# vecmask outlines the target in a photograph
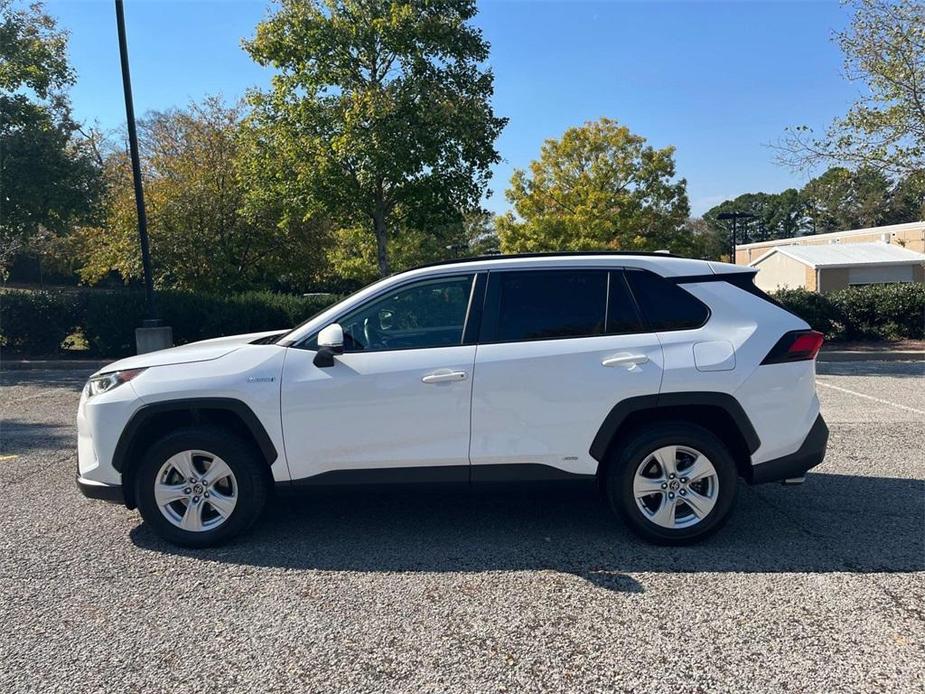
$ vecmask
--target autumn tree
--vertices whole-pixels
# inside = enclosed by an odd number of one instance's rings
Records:
[[[323,263],[322,251],[329,229],[316,219],[290,219],[272,205],[244,204],[248,187],[247,172],[239,169],[241,109],[237,106],[225,106],[217,96],[188,108],[148,113],[138,123],[155,281],[161,287],[214,291],[243,289],[255,286],[299,287],[311,282]],[[96,282],[114,270],[127,281],[141,276],[130,162],[124,149],[115,149],[106,159],[108,190],[105,224],[82,231],[85,261],[80,273],[85,282]]]
[[[822,136],[817,136],[810,128],[803,126],[792,129],[780,145],[780,161],[796,168],[814,168],[819,165],[845,164],[855,168],[870,168],[898,176],[906,176],[925,170],[925,6],[922,2],[903,0],[846,0],[844,4],[855,12],[847,29],[836,34],[835,38],[843,53],[847,77],[861,84],[863,95],[843,117],[835,119]]]
[[[492,111],[493,74],[481,65],[488,57],[489,45],[471,21],[477,12],[474,0],[281,0],[278,11],[258,25],[255,37],[244,45],[256,62],[276,69],[271,90],[251,93],[252,114],[249,125],[261,156],[263,179],[283,198],[297,202],[301,214],[321,213],[347,228],[366,229],[375,240],[378,273],[384,276],[390,272],[389,243],[409,226],[428,233],[413,217],[476,207],[486,188],[491,166],[500,159],[493,144],[506,122]]]
[[[566,130],[561,138],[547,140],[542,146],[539,158],[531,163],[528,170],[515,169],[506,196],[516,211],[499,217],[497,222],[501,248],[506,252],[613,249],[654,250],[684,245],[682,226],[690,213],[685,180],[675,178],[674,148],[656,149],[646,144],[646,140],[615,121],[605,118]]]
[[[64,235],[93,216],[100,193],[100,163],[91,141],[81,135],[79,124],[72,119],[67,93],[75,78],[67,59],[67,36],[38,3],[27,7],[4,0],[0,0],[0,267],[6,264],[17,252],[34,247],[41,239]]]

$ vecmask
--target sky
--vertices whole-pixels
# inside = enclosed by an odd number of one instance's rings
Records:
[[[620,121],[655,147],[675,146],[678,176],[686,178],[693,215],[699,215],[720,202],[746,192],[774,192],[802,185],[809,177],[776,164],[772,147],[790,125],[808,125],[818,130],[847,110],[862,88],[844,78],[841,55],[831,35],[850,20],[846,10],[836,2],[660,2],[605,2],[482,0],[476,22],[492,46],[488,64],[495,74],[494,111],[511,120],[496,144],[503,160],[495,167],[487,207],[498,213],[510,208],[503,194],[514,168],[527,168],[546,139],[559,137],[567,128],[605,116]],[[240,46],[271,7],[267,0],[126,0],[126,23],[136,114],[179,106],[215,93],[234,101],[252,87],[267,87],[272,73],[256,65]],[[125,121],[113,0],[47,0],[47,8],[70,33],[70,57],[79,78],[71,94],[76,117],[109,129]]]

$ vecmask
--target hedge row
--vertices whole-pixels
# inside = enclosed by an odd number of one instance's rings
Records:
[[[61,351],[65,339],[81,334],[91,355],[104,357],[118,357],[134,353],[134,331],[144,318],[144,295],[133,291],[25,291],[10,290],[0,293],[0,343],[5,350],[33,356],[52,355]],[[784,290],[774,294],[775,298],[831,340],[925,339],[925,284],[896,284],[854,287],[823,295],[803,290]],[[261,292],[251,292],[221,296],[171,291],[158,293],[159,313],[173,329],[174,341],[179,344],[225,335],[291,327],[320,311],[338,298],[332,295],[308,297]]]
[[[800,316],[814,328],[825,334],[828,340],[880,340],[925,339],[925,284],[918,283],[903,284],[873,285],[851,287],[826,294],[819,294],[802,289],[782,290],[774,294],[775,298],[792,312]]]
[[[144,294],[134,291],[24,291],[8,290],[0,294],[0,337],[4,350],[30,355],[52,355],[61,351],[63,341],[74,335],[81,335],[91,356],[116,357],[133,354],[135,350],[134,332],[145,317]],[[219,336],[292,327],[328,306],[339,297],[330,295],[306,297],[265,292],[249,292],[224,296],[163,290],[157,294],[158,313],[173,330],[174,343],[181,344]]]

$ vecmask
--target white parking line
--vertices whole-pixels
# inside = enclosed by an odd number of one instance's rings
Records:
[[[925,411],[904,405],[851,390],[822,381],[817,378],[817,384],[820,385],[863,398],[909,411],[919,414],[925,415]]]

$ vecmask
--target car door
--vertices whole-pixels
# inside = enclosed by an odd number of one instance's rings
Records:
[[[622,271],[599,269],[565,269],[561,270],[526,270],[491,272],[488,281],[483,324],[476,357],[472,407],[472,438],[470,448],[473,480],[512,477],[549,477],[561,473],[594,474],[598,465],[588,450],[607,413],[620,401],[633,396],[658,394],[662,372],[662,351],[656,335],[645,332]]]
[[[290,349],[284,365],[281,389],[281,407],[286,454],[293,480],[324,474],[350,481],[352,472],[381,468],[400,474],[400,468],[408,468],[406,479],[468,480],[471,387],[476,335],[464,340],[465,326],[474,287],[474,272],[413,281],[379,295],[337,319],[344,331],[344,353],[335,357],[333,366],[323,368],[313,365],[314,349]],[[370,479],[388,480],[382,475]]]

